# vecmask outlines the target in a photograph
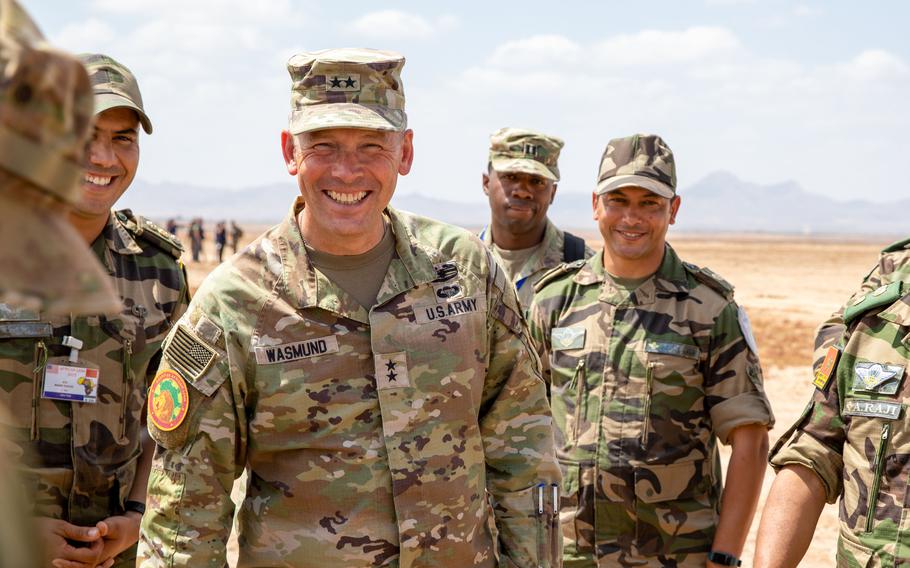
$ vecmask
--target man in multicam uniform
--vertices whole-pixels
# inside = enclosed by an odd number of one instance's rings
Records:
[[[92,113],[92,91],[85,70],[76,59],[50,48],[28,13],[15,0],[0,0],[0,109],[0,243],[0,303],[58,313],[118,310],[120,305],[106,274],[67,220],[68,207],[78,201],[79,184]],[[34,538],[35,529],[30,520],[30,497],[16,471],[23,452],[6,429],[15,422],[6,407],[0,402],[0,502],[4,508],[0,520],[0,568],[27,568],[40,565],[41,551]],[[61,279],[59,273],[80,274],[81,278]]]
[[[501,128],[491,135],[487,172],[483,174],[483,189],[489,200],[493,221],[479,234],[517,289],[519,300],[524,310],[528,309],[532,299],[534,286],[547,271],[563,263],[591,257],[594,253],[581,238],[560,230],[547,218],[547,212],[554,199],[560,177],[558,166],[559,153],[564,144],[561,139],[525,129]]]
[[[910,384],[905,380],[910,354],[910,265],[906,239],[887,247],[857,293],[820,328],[816,343],[816,362],[814,366],[815,391],[804,413],[778,441],[771,455],[771,464],[778,473],[762,515],[756,551],[756,566],[796,566],[806,552],[824,505],[840,499],[841,524],[837,554],[838,567],[870,567],[903,565],[910,560],[910,494],[908,487],[907,447],[910,443],[906,406],[910,399]]]
[[[531,336],[538,348],[550,388],[557,440],[557,454],[563,468],[564,488],[561,516],[566,566],[695,566],[736,565],[759,497],[772,412],[764,393],[760,365],[745,312],[734,303],[732,287],[709,270],[682,262],[664,238],[679,209],[673,154],[659,136],[637,135],[610,141],[603,156],[593,201],[594,215],[604,240],[604,250],[592,258],[555,269],[539,282],[530,312]],[[734,446],[723,491],[717,441]]]
[[[400,72],[405,59],[396,53],[363,49],[338,49],[296,55],[289,62],[293,110],[281,140],[289,174],[296,176],[301,194],[285,220],[213,272],[202,285],[188,311],[169,338],[151,396],[149,429],[158,443],[140,544],[141,561],[152,566],[223,566],[234,509],[230,494],[235,479],[246,469],[250,478],[238,516],[239,566],[552,566],[559,562],[554,499],[559,482],[546,392],[512,286],[478,239],[462,230],[388,207],[399,175],[408,174],[413,158],[412,131],[407,129]],[[498,543],[491,537],[489,515],[498,527]]]
[[[52,315],[9,303],[0,305],[0,402],[11,410],[10,441],[21,455],[20,473],[35,496],[34,512],[47,559],[106,566],[135,564],[135,550],[153,444],[141,427],[147,387],[146,374],[157,367],[162,339],[188,303],[187,282],[178,261],[180,246],[160,229],[127,211],[111,212],[111,206],[129,186],[137,170],[139,125],[151,132],[135,80],[126,68],[103,55],[81,56],[93,85],[95,118],[79,198],[69,216],[69,222],[107,273],[122,302],[117,312],[85,316],[72,314]],[[79,280],[80,274],[58,270],[55,278]]]

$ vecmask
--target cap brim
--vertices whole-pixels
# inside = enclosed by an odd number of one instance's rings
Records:
[[[292,111],[289,123],[289,129],[292,134],[299,134],[305,132],[335,128],[353,128],[402,132],[407,129],[407,119],[405,111],[376,106],[353,103],[327,103],[306,106],[300,109]]]
[[[114,93],[104,93],[94,95],[94,111],[96,115],[108,110],[115,108],[129,108],[135,111],[139,118],[140,123],[147,134],[151,134],[153,129],[151,121],[142,109],[131,100],[121,95]]]
[[[504,157],[495,157],[490,160],[492,168],[498,172],[513,172],[526,173],[540,176],[553,181],[559,181],[559,176],[555,174],[545,165],[535,160],[527,159]]]
[[[37,201],[29,203],[16,196],[0,193],[0,242],[5,243],[0,249],[0,302],[28,309],[36,309],[47,315],[74,314],[116,314],[122,310],[122,302],[114,290],[111,277],[96,259],[84,241],[66,219],[66,209],[61,206],[52,208]]]
[[[626,187],[640,187],[650,191],[664,198],[671,199],[676,196],[675,190],[668,185],[649,177],[640,175],[630,174],[608,178],[598,183],[595,193],[599,195],[618,189]]]

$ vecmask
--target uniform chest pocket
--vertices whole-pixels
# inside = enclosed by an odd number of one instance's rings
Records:
[[[697,346],[679,342],[649,340],[645,341],[645,378],[643,404],[642,445],[646,447],[655,430],[660,430],[661,437],[665,442],[670,443],[676,430],[663,422],[674,413],[687,412],[701,412],[704,408],[702,384],[702,376],[700,370],[700,351]]]

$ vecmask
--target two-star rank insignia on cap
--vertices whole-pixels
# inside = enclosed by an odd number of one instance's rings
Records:
[[[351,92],[357,92],[361,90],[360,74],[343,73],[326,76],[326,91]]]
[[[407,387],[410,387],[407,362],[407,352],[397,352],[399,353],[377,354],[374,355],[376,382],[378,390]]]
[[[158,372],[149,390],[148,413],[149,419],[155,427],[162,431],[168,432],[176,429],[182,424],[188,412],[189,406],[189,398],[187,386],[180,374],[173,370],[166,369]]]

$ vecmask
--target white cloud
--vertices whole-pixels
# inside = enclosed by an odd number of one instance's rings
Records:
[[[846,63],[839,66],[842,73],[848,78],[854,81],[865,82],[881,81],[905,76],[910,70],[907,64],[899,57],[885,50],[870,49],[862,52]]]
[[[458,25],[458,19],[451,15],[444,15],[432,21],[418,15],[396,10],[384,10],[369,13],[362,16],[353,23],[348,31],[373,39],[393,40],[408,39],[426,39],[441,31],[450,30]]]
[[[583,48],[578,44],[562,36],[556,35],[538,35],[524,39],[507,42],[497,47],[487,61],[494,66],[507,67],[535,67],[548,64],[565,65],[572,65],[578,62],[583,52]]]
[[[740,49],[740,42],[734,34],[725,28],[713,27],[694,27],[681,31],[645,30],[635,34],[618,36],[610,38],[596,46],[595,50],[607,64],[622,66],[658,65],[675,64],[686,62],[697,62],[704,59],[725,57]]]
[[[51,38],[51,43],[76,52],[98,52],[105,51],[115,37],[114,30],[105,22],[96,18],[90,18],[85,21],[65,25],[58,34]]]

